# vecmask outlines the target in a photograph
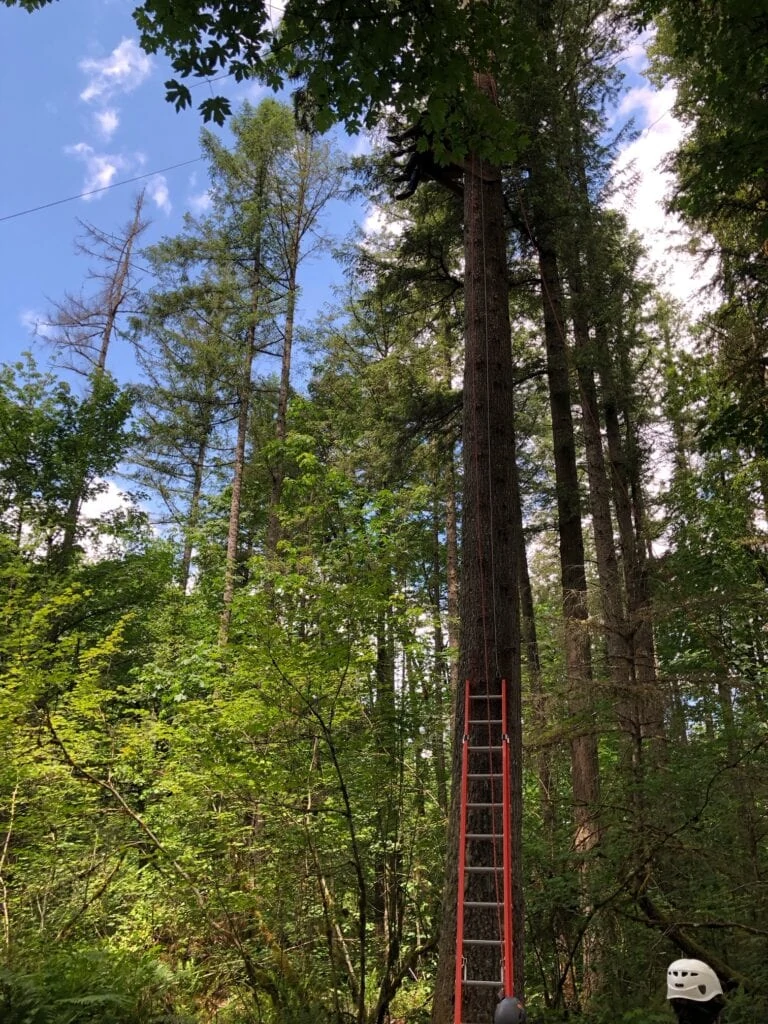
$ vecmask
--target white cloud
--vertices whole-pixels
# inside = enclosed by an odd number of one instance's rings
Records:
[[[342,147],[353,157],[368,155],[373,152],[373,142],[374,138],[371,132],[362,129],[357,135],[350,135],[344,134],[339,136],[339,141]]]
[[[54,328],[47,320],[45,316],[37,311],[28,309],[21,312],[19,316],[20,324],[30,333],[38,337],[48,337],[52,336],[54,332]]]
[[[113,511],[132,507],[133,502],[111,481],[99,481],[103,489],[96,495],[83,503],[81,511],[83,518],[94,519]]]
[[[106,58],[99,59],[89,58],[80,61],[79,68],[89,76],[88,84],[79,96],[83,101],[106,100],[116,93],[133,91],[149,76],[152,66],[151,60],[140,48],[135,40],[125,37]]]
[[[397,220],[392,210],[373,204],[368,207],[367,213],[362,225],[362,231],[366,236],[386,235],[393,237],[398,237],[403,233],[405,226],[402,220]]]
[[[86,165],[86,175],[83,187],[83,193],[105,188],[110,185],[118,172],[124,170],[128,165],[127,159],[121,155],[105,154],[97,153],[91,145],[81,142],[66,148],[65,152],[78,158]]]
[[[643,135],[655,129],[659,135],[671,138],[676,144],[682,136],[682,126],[672,115],[672,110],[676,97],[676,88],[669,84],[660,89],[655,89],[647,83],[629,89],[619,105],[618,112],[620,116],[640,117],[646,124]]]
[[[109,139],[115,132],[119,124],[119,118],[117,110],[113,108],[105,108],[94,115],[98,130],[101,136],[105,139]]]
[[[268,16],[267,23],[271,30],[275,31],[279,25],[283,17],[285,9],[285,0],[267,0],[266,7]]]
[[[647,48],[650,42],[652,42],[655,35],[655,30],[647,30],[635,36],[623,53],[619,63],[625,65],[630,72],[642,73],[648,67]]]
[[[209,211],[212,205],[212,198],[209,190],[206,190],[201,193],[191,195],[188,200],[190,211],[197,215],[203,214]]]
[[[657,266],[656,276],[663,290],[683,301],[696,306],[701,306],[701,296],[696,293],[711,281],[712,272],[698,267],[697,260],[683,249],[690,235],[678,216],[667,212],[665,205],[673,187],[673,176],[665,167],[669,158],[683,139],[685,128],[671,113],[677,93],[671,84],[657,91],[646,83],[630,90],[623,99],[617,112],[618,117],[633,117],[638,123],[646,125],[638,137],[623,149],[612,167],[616,191],[610,204],[623,212],[630,228],[642,235],[651,262]]]
[[[90,521],[93,525],[97,520],[105,524],[133,510],[141,510],[130,497],[120,490],[112,480],[99,480],[100,492],[85,502],[81,509],[81,522]],[[97,530],[91,530],[80,542],[88,561],[96,562],[103,558],[116,555],[126,547],[122,539],[117,539],[108,531],[102,536]]]
[[[146,186],[147,194],[155,203],[158,208],[168,215],[171,211],[172,207],[167,181],[164,175],[156,175],[150,179]]]

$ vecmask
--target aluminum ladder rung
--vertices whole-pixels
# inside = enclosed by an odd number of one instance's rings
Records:
[[[496,873],[504,871],[502,866],[465,866],[465,872],[470,873]]]
[[[464,901],[464,907],[487,908],[498,908],[503,906],[503,903],[486,901]]]
[[[479,719],[475,720],[470,720],[466,725],[499,725],[503,724],[501,719]]]
[[[467,803],[467,809],[486,809],[490,808],[503,807],[503,802],[499,801],[495,802],[481,802]]]
[[[463,985],[475,987],[487,987],[500,988],[502,987],[502,983],[500,979],[494,981],[490,981],[475,979],[464,979]]]
[[[467,779],[479,780],[480,779],[494,779],[503,777],[503,773],[500,772],[496,773],[467,773]]]
[[[501,940],[495,939],[464,938],[462,945],[492,947],[499,947],[503,944]]]
[[[487,833],[467,833],[465,837],[466,839],[477,840],[498,840],[503,839],[503,834]]]
[[[503,696],[500,694],[470,694],[470,700],[500,700]]]
[[[503,749],[501,744],[470,744],[468,748],[469,753],[480,752],[489,752],[500,751]]]

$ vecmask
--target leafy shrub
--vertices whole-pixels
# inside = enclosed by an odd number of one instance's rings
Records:
[[[135,954],[102,949],[65,949],[48,957],[33,971],[23,972],[0,968],[0,1018],[4,1024],[102,1024],[106,1020],[112,1024],[184,1024],[185,1019],[174,1012],[174,975],[170,969],[149,954]]]

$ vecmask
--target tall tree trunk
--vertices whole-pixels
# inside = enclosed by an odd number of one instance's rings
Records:
[[[428,733],[433,752],[438,804],[443,812],[448,811],[448,774],[444,738],[445,681],[449,679],[443,630],[441,594],[442,590],[440,523],[439,511],[440,502],[436,493],[434,504],[433,529],[433,559],[430,589],[430,600],[432,607],[433,631],[433,665],[429,672]]]
[[[513,506],[516,525],[515,534],[517,549],[518,584],[520,599],[521,642],[528,678],[534,722],[539,735],[543,735],[550,721],[547,708],[547,699],[542,682],[541,665],[536,626],[533,593],[530,577],[523,525],[522,499],[518,469],[516,462],[513,467]],[[556,822],[554,780],[549,749],[540,742],[535,755],[536,771],[539,784],[540,805],[545,835],[550,842],[550,850],[554,853],[554,827]]]
[[[464,723],[463,696],[465,680],[471,680],[476,692],[500,692],[501,680],[507,684],[511,746],[514,921],[514,972],[516,993],[523,994],[523,917],[520,852],[521,826],[521,734],[519,608],[512,467],[515,454],[513,411],[513,377],[503,198],[500,171],[471,153],[466,165],[464,201],[465,287],[466,324],[463,427],[464,489],[460,602],[460,681],[456,701],[452,776],[453,780],[439,964],[433,1011],[434,1024],[448,1024],[453,1018],[453,985],[457,952],[455,942],[457,900],[494,901],[498,895],[490,874],[472,873],[458,879],[458,846],[462,735],[472,727]],[[462,1021],[492,1020],[498,996],[497,989],[464,987]],[[479,945],[467,966],[468,977],[501,979],[499,948]],[[499,940],[499,921],[484,908],[466,912],[465,935]],[[489,780],[476,780],[470,785],[469,802],[491,802]],[[470,826],[472,831],[493,832],[491,811],[476,809]],[[468,849],[468,863],[480,864],[493,854],[484,843],[485,850]],[[477,87],[492,97],[494,84],[489,75],[476,75]]]
[[[638,720],[636,760],[642,761],[642,740],[649,739],[657,743],[664,739],[663,702],[658,685],[654,645],[652,607],[648,561],[645,542],[645,515],[640,468],[639,448],[635,436],[634,416],[627,401],[620,402],[619,392],[627,391],[629,372],[626,362],[619,353],[619,376],[624,386],[618,384],[607,345],[607,340],[598,328],[598,349],[603,354],[599,366],[612,486],[627,595],[627,612]],[[622,348],[623,338],[619,335],[613,348]]]
[[[285,473],[285,465],[282,447],[287,435],[287,413],[290,389],[292,354],[297,294],[297,280],[300,255],[301,229],[304,201],[304,187],[299,198],[300,206],[297,212],[287,257],[288,263],[288,275],[281,368],[275,424],[275,438],[278,443],[278,453],[275,463],[271,468],[271,487],[269,499],[266,550],[269,555],[275,555],[280,532],[278,513]]]
[[[457,491],[456,468],[452,450],[448,466],[445,504],[446,530],[447,630],[448,642],[451,653],[449,664],[450,691],[453,709],[457,706],[457,695],[459,687],[459,663],[457,654],[459,650],[459,597],[460,593],[459,574],[459,556]]]
[[[278,396],[275,425],[275,438],[278,443],[278,453],[275,463],[271,468],[271,487],[269,499],[268,520],[266,540],[266,550],[269,555],[275,555],[280,533],[278,514],[285,474],[285,465],[282,447],[287,435],[287,411],[290,392],[290,383],[292,352],[297,291],[296,272],[298,264],[292,264],[288,288],[286,316],[284,323],[284,336],[281,363],[281,373]],[[298,262],[298,251],[295,256]]]
[[[619,567],[614,538],[613,520],[611,513],[611,493],[601,432],[600,413],[593,368],[593,348],[589,331],[589,321],[585,307],[587,301],[580,270],[576,265],[577,255],[572,253],[568,272],[577,374],[579,386],[591,516],[599,584],[608,667],[616,702],[617,715],[621,728],[631,737],[634,747],[640,734],[638,698],[632,683],[632,653]]]
[[[109,280],[105,293],[105,307],[106,316],[96,367],[98,372],[105,371],[108,352],[114,333],[116,320],[125,302],[131,267],[132,253],[136,241],[146,225],[142,218],[142,214],[145,195],[143,190],[136,199],[133,218],[125,234],[120,251],[114,276]]]
[[[542,287],[543,313],[554,453],[568,706],[571,714],[571,777],[574,819],[574,848],[581,865],[583,890],[588,890],[588,856],[599,842],[597,811],[599,797],[599,778],[594,716],[594,702],[588,617],[587,590],[578,475],[572,415],[568,360],[562,305],[562,291],[555,245],[546,215],[535,209],[535,230]],[[588,935],[582,945],[582,996],[588,1000],[595,984],[595,948]],[[535,190],[538,183],[532,174],[532,184]]]
[[[234,455],[223,591],[222,598],[222,608],[219,625],[219,643],[223,646],[227,644],[230,631],[232,607],[234,597],[238,551],[243,480],[245,469],[247,439],[253,393],[253,366],[257,351],[257,339],[256,318],[260,307],[261,263],[260,242],[257,242],[255,255],[253,259],[252,306],[251,310],[252,322],[248,327],[239,380],[237,429]]]
[[[287,282],[286,309],[284,323],[284,334],[275,428],[278,451],[277,458],[271,469],[272,478],[269,499],[266,544],[267,554],[274,554],[280,537],[278,513],[285,473],[285,466],[282,446],[286,436],[296,309],[298,293],[297,280],[305,239],[316,223],[323,208],[338,192],[340,182],[339,169],[332,161],[328,149],[318,145],[312,136],[298,133],[287,162],[281,165],[285,176],[276,183],[281,257]]]
[[[386,931],[389,900],[389,888],[393,881],[392,859],[398,831],[399,804],[393,793],[397,791],[393,784],[401,760],[399,746],[399,731],[396,698],[396,680],[395,646],[389,609],[379,612],[376,630],[375,699],[372,711],[372,722],[379,763],[385,768],[380,777],[382,784],[377,810],[378,851],[375,856],[374,877],[369,906],[371,921],[382,937]]]
[[[446,592],[448,645],[452,653],[449,665],[449,676],[452,707],[455,707],[459,676],[459,666],[457,654],[459,647],[459,553],[457,493],[458,489],[455,446],[452,439],[447,446],[445,464],[445,522],[446,544]],[[454,374],[454,367],[447,335],[443,335],[442,346],[444,383],[451,388]]]

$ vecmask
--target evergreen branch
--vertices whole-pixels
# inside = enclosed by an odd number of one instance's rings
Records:
[[[728,921],[675,921],[675,926],[682,929],[702,929],[739,931],[749,935],[768,937],[768,930],[755,927],[738,922]],[[639,924],[648,924],[647,918],[624,912],[622,916],[629,920]]]

